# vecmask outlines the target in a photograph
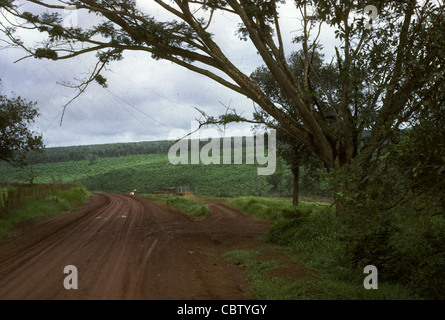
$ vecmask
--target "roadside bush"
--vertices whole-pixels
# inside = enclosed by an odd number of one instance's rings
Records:
[[[336,216],[334,210],[328,207],[317,208],[315,205],[311,211],[298,211],[298,214],[284,215],[273,224],[266,236],[266,240],[275,244],[290,246],[298,254],[300,261],[315,269],[324,268],[331,269],[338,266],[338,258],[344,250],[344,243],[341,242],[340,238],[344,229],[340,221]]]
[[[392,215],[389,213],[379,213],[371,216],[367,215],[349,215],[345,223],[346,231],[342,238],[348,245],[349,249],[344,256],[340,258],[341,263],[353,269],[362,269],[367,265],[375,265],[379,271],[379,279],[383,281],[388,281],[395,280],[395,277],[399,272],[392,262],[393,247],[391,241],[394,234],[399,229],[392,224]]]
[[[357,215],[348,219],[345,232],[341,239],[347,243],[347,249],[339,259],[339,263],[352,270],[362,270],[367,265],[373,265],[377,267],[380,281],[395,284],[403,285],[411,290],[415,294],[422,298],[431,299],[445,299],[445,224],[443,216],[435,216],[430,218],[419,215],[410,217],[406,214],[407,208],[398,208],[400,209],[377,214],[372,216],[365,216]]]
[[[269,199],[246,198],[232,201],[232,206],[260,217],[274,217],[273,224],[266,235],[265,240],[274,244],[288,246],[297,254],[299,261],[308,267],[329,274],[334,283],[343,282],[363,287],[363,270],[366,265],[375,265],[378,270],[379,287],[396,288],[413,298],[428,299],[445,299],[445,218],[443,214],[419,210],[415,207],[413,202],[408,202],[386,210],[378,210],[384,207],[387,195],[380,198],[378,194],[373,194],[373,199],[368,202],[366,210],[362,210],[366,204],[350,206],[343,216],[337,216],[334,208],[312,204],[297,207],[286,206],[284,201],[280,205]],[[421,208],[425,205],[418,200],[417,207]],[[363,190],[362,198],[366,198],[366,190]],[[384,293],[389,294],[392,288]]]
[[[55,205],[60,205],[61,208],[69,208],[69,201],[66,199],[62,197],[56,195],[52,195],[47,197],[46,197],[45,201],[48,203],[57,204]]]
[[[300,201],[298,207],[294,207],[291,200],[280,200],[256,197],[239,197],[230,201],[230,205],[238,210],[250,213],[261,219],[278,220],[282,218],[292,218],[306,216],[310,213],[317,204]]]
[[[445,299],[445,222],[442,216],[437,218],[441,220],[437,225],[432,223],[426,232],[425,237],[426,241],[423,252],[423,258],[417,273],[413,275],[410,286],[417,292],[425,296],[429,296],[435,299]]]
[[[279,245],[292,245],[296,240],[296,236],[298,232],[298,228],[304,223],[304,217],[295,217],[293,218],[281,218],[277,220],[274,224],[269,230],[266,236],[266,240]]]
[[[413,231],[396,234],[393,238],[392,243],[394,251],[390,261],[393,266],[398,266],[398,277],[394,277],[400,283],[406,284],[414,292],[426,298],[439,299],[445,299],[445,220],[443,216],[435,216],[425,221],[418,219],[417,225],[422,226]]]
[[[73,209],[80,204],[86,202],[91,194],[82,186],[78,186],[65,190],[54,190],[50,193],[42,194],[33,198],[27,199],[21,202],[20,205],[11,210],[6,216],[0,218],[0,236],[6,235],[16,223],[43,217],[49,217],[57,215]]]
[[[191,200],[189,201],[181,202],[178,206],[178,201],[173,201],[167,202],[169,205],[174,206],[176,205],[179,208],[185,213],[191,216],[200,217],[204,217],[206,216],[210,213],[210,209],[208,205]]]
[[[188,215],[198,217],[204,217],[208,215],[211,211],[209,206],[201,201],[197,200],[190,199],[183,196],[161,195],[146,194],[142,194],[142,196],[148,197],[156,200],[180,211]]]
[[[333,170],[329,175],[338,207],[342,209],[339,213],[346,230],[341,239],[347,244],[346,250],[338,256],[340,264],[351,270],[362,270],[368,264],[374,265],[378,268],[379,280],[408,287],[417,297],[429,299],[445,299],[445,250],[444,183],[445,167],[443,161],[445,153],[442,125],[437,125],[436,120],[443,124],[442,110],[436,114],[437,118],[431,118],[434,114],[428,109],[428,113],[419,118],[421,122],[412,128],[395,132],[392,138],[387,140],[380,153],[364,164],[355,162],[339,170]]]
[[[91,193],[87,191],[85,187],[81,186],[77,186],[67,190],[56,191],[55,195],[65,200],[72,205],[75,205],[83,203],[88,199],[91,194]]]
[[[346,218],[338,218],[333,210],[326,208],[321,210],[314,210],[307,215],[294,216],[290,215],[282,215],[272,226],[266,236],[265,240],[278,245],[290,246],[298,256],[299,260],[307,266],[323,272],[328,272],[332,278],[349,283],[361,284],[363,280],[363,270],[366,265],[375,265],[378,270],[379,285],[402,286],[411,292],[409,297],[424,299],[445,299],[445,218],[441,215],[434,216],[429,218],[413,214],[408,217],[406,208],[379,213],[372,215],[350,215]]]

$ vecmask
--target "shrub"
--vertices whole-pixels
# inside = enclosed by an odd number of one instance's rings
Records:
[[[436,216],[426,220],[421,215],[410,217],[396,210],[371,216],[358,216],[349,219],[348,227],[343,239],[349,246],[345,256],[341,258],[342,263],[352,269],[359,269],[370,264],[376,266],[379,272],[379,281],[403,285],[411,289],[413,293],[427,299],[445,299],[445,224],[443,216]]]
[[[232,200],[229,204],[233,207],[241,211],[247,212],[252,214],[259,218],[273,220],[277,220],[284,217],[290,218],[303,216],[307,216],[318,204],[300,201],[298,207],[293,206],[291,200],[279,200],[257,197],[239,197]]]
[[[393,239],[394,254],[391,258],[391,264],[398,267],[399,273],[398,281],[407,285],[415,292],[424,297],[435,299],[445,299],[445,220],[443,216],[435,216],[428,220],[423,227],[415,232],[397,234]]]
[[[296,240],[296,236],[298,232],[298,228],[302,225],[304,221],[304,217],[295,217],[293,218],[282,218],[277,220],[274,224],[269,230],[266,237],[267,241],[277,244],[282,245],[292,245]]]
[[[391,222],[392,215],[389,213],[381,213],[374,215],[349,215],[346,224],[346,231],[342,238],[348,245],[349,249],[344,257],[341,259],[344,264],[354,269],[363,269],[367,265],[375,265],[379,271],[379,279],[384,280],[394,280],[394,276],[399,273],[391,262],[391,256],[393,249],[391,243],[391,238],[398,229]]]
[[[8,212],[8,214],[0,218],[0,236],[6,235],[15,223],[42,217],[48,217],[60,214],[73,209],[78,205],[88,200],[90,194],[84,187],[76,186],[59,186],[59,191],[55,188],[50,192],[46,192],[46,189],[41,187],[37,191],[45,190],[45,192],[40,194],[36,192],[34,197],[23,200],[16,206]],[[70,188],[71,189],[63,190],[66,188]]]
[[[206,204],[198,200],[190,199],[183,196],[161,195],[146,194],[142,194],[142,196],[152,198],[158,201],[168,205],[188,215],[198,217],[203,217],[207,216],[210,212],[210,207]]]

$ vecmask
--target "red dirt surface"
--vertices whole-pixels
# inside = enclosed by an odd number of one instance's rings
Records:
[[[202,220],[197,220],[151,199],[120,194],[107,194],[97,193],[81,208],[53,218],[19,224],[12,236],[0,240],[0,299],[76,299],[80,300],[95,299],[146,299],[150,300],[191,299],[209,300],[220,299],[249,299],[250,293],[247,280],[239,267],[218,257],[222,252],[254,245],[256,236],[262,235],[269,229],[269,223],[225,206],[220,200],[207,200],[212,208],[212,215]],[[78,289],[65,290],[64,279],[69,276],[63,272],[66,265],[76,266],[78,273]]]

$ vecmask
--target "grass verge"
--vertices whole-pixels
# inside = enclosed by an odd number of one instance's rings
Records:
[[[246,197],[239,197],[229,201],[229,205],[238,210],[252,214],[258,218],[263,219],[277,220],[282,217],[291,217],[299,215],[306,215],[315,210],[316,211],[329,207],[330,205],[322,202],[300,201],[297,209],[292,204],[292,200],[285,199],[274,199],[259,197],[248,196]]]
[[[282,273],[281,261],[277,260],[264,260],[260,257],[262,252],[271,248],[268,245],[263,243],[259,248],[229,251],[222,255],[222,257],[242,267],[249,280],[253,300],[287,300],[306,299],[305,288],[308,286],[302,285],[302,279],[294,279],[290,280],[289,277],[282,276],[278,276],[277,273]]]
[[[82,186],[77,186],[67,190],[58,190],[50,193],[44,194],[34,198],[26,200],[10,212],[4,216],[0,217],[0,237],[6,236],[16,223],[30,220],[38,218],[45,218],[61,214],[67,211],[75,209],[79,205],[86,202],[89,198],[91,194]]]
[[[366,276],[363,272],[363,267],[353,268],[342,265],[342,255],[348,252],[348,242],[344,240],[346,230],[335,214],[334,208],[323,203],[301,202],[297,208],[293,207],[290,201],[251,197],[240,197],[228,202],[231,206],[239,210],[250,213],[260,218],[272,221],[272,226],[267,234],[259,239],[259,245],[256,249],[242,250],[236,250],[225,253],[224,257],[243,267],[250,281],[254,299],[278,300],[308,299],[313,300],[404,300],[419,299],[409,289],[401,285],[378,281],[378,290],[368,290],[364,288],[363,283]],[[292,277],[292,270],[281,267],[290,261],[294,263],[305,267],[313,271],[302,277]],[[279,259],[263,259],[261,254],[268,250],[280,251],[286,253]]]
[[[205,204],[198,200],[192,199],[182,196],[178,196],[162,194],[140,194],[143,196],[152,199],[156,200],[180,211],[187,215],[199,218],[203,218],[207,216],[211,211],[209,205]]]

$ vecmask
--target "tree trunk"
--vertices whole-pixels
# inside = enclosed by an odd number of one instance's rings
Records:
[[[298,206],[299,200],[299,171],[300,167],[298,165],[294,165],[292,169],[293,177],[294,177],[293,186],[293,206]]]
[[[343,198],[337,195],[335,191],[334,198],[335,208],[336,212],[336,216],[339,218],[343,218],[344,216],[344,207]]]

